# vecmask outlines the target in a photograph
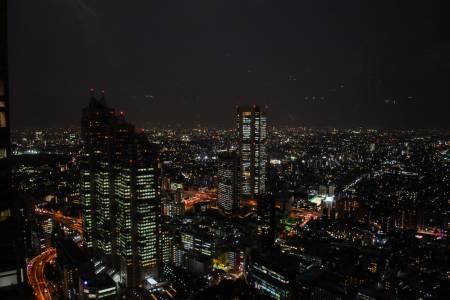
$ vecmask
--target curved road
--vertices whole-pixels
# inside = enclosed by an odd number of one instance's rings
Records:
[[[56,248],[50,248],[40,254],[29,261],[27,267],[27,275],[29,282],[33,289],[37,300],[43,300],[52,299],[49,287],[44,275],[44,269],[46,264],[52,260],[56,258]]]
[[[27,274],[28,280],[34,291],[37,300],[50,300],[52,299],[49,285],[45,278],[44,271],[45,265],[56,258],[56,248],[51,247],[27,262]],[[35,208],[35,214],[48,216],[52,217],[55,222],[62,224],[77,232],[82,236],[82,230],[81,219],[68,217],[63,215],[59,212],[48,211],[39,208]]]

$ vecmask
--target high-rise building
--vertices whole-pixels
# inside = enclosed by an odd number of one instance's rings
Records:
[[[156,150],[147,140],[143,134],[136,137],[131,146],[131,153],[128,157],[128,164],[123,164],[119,167],[115,182],[117,213],[117,222],[115,226],[117,234],[117,253],[120,259],[123,280],[129,286],[136,286],[147,272],[156,272],[158,255],[158,241],[161,212],[158,194],[158,159]]]
[[[266,141],[266,117],[263,111],[257,105],[246,107],[237,107],[237,126],[238,148],[238,152],[240,159],[240,195],[249,198],[264,194],[266,189],[266,170],[267,164]]]
[[[172,244],[171,233],[168,227],[163,225],[162,225],[160,229],[160,236],[159,243],[160,255],[159,253],[160,262],[164,265],[168,264],[171,262],[172,258]]]
[[[257,235],[265,237],[269,243],[273,243],[275,235],[275,200],[273,195],[268,194],[257,197]]]
[[[10,135],[8,110],[8,86],[7,81],[8,77],[7,60],[7,44],[6,35],[7,31],[6,24],[6,0],[0,0],[0,46],[0,200],[0,212],[2,219],[11,213],[10,209],[11,205],[10,192],[10,170],[7,157],[8,158],[10,154]]]
[[[82,136],[84,143],[83,158],[81,164],[81,199],[83,206],[83,226],[85,246],[93,256],[120,269],[121,281],[129,287],[136,286],[147,272],[154,272],[157,268],[157,242],[159,229],[160,209],[158,185],[159,163],[158,152],[154,145],[149,143],[144,133],[135,133],[134,126],[127,122],[122,111],[117,117],[114,110],[106,106],[104,96],[98,100],[92,95],[89,106],[83,110],[82,129]]]
[[[8,68],[7,45],[7,25],[6,12],[7,14],[6,0],[0,0],[0,75],[0,164],[0,174],[1,178],[0,185],[1,191],[4,192],[8,190],[10,185],[9,183],[10,173],[6,158],[9,157],[10,151],[10,140],[9,117],[8,88]],[[1,203],[2,207],[9,207],[10,203],[5,203],[9,200],[7,196],[1,198]]]
[[[220,156],[219,160],[218,173],[218,205],[222,211],[226,214],[230,214],[235,211],[239,208],[239,160],[238,156],[234,153],[227,153]]]
[[[200,254],[209,257],[211,257],[215,255],[217,249],[216,240],[211,236],[207,234],[196,232],[189,231],[185,231],[181,233],[181,242],[184,249],[193,253]]]
[[[178,188],[176,191],[171,190],[163,192],[161,197],[163,209],[162,211],[164,216],[167,216],[171,218],[176,218],[183,217],[185,210],[184,203],[182,202],[183,198],[183,190]]]
[[[112,209],[112,205],[114,197],[113,182],[113,172],[115,163],[120,161],[115,159],[125,146],[120,147],[121,149],[117,151],[112,150],[117,143],[113,139],[113,135],[118,132],[123,132],[123,129],[115,129],[123,124],[124,120],[116,117],[114,110],[107,107],[103,97],[98,101],[93,95],[93,91],[91,91],[91,100],[88,107],[83,110],[82,123],[82,136],[84,144],[83,155],[80,165],[81,177],[81,182],[80,199],[83,205],[83,234],[86,248],[95,255],[103,257],[112,255],[112,237],[107,235],[113,230],[113,224],[109,222],[111,218]],[[125,134],[131,135],[132,127]]]
[[[18,297],[21,289],[17,289],[17,284],[24,283],[25,275],[23,253],[23,243],[22,224],[20,218],[24,215],[24,210],[19,207],[19,200],[13,192],[11,186],[11,177],[10,160],[11,154],[10,131],[9,106],[8,71],[7,21],[7,0],[0,0],[0,231],[2,234],[0,241],[0,253],[5,254],[0,257],[0,293],[4,299],[9,299],[9,294],[13,298]]]

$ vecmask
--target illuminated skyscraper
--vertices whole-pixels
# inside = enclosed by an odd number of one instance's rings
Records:
[[[266,189],[266,167],[267,163],[266,142],[266,116],[258,106],[254,105],[249,107],[237,107],[237,114],[238,152],[240,159],[240,194],[244,197],[254,197],[265,193]]]
[[[160,253],[160,259],[161,263],[165,265],[170,263],[172,259],[172,244],[171,233],[168,227],[163,225],[162,225],[160,229],[160,237],[159,241],[160,247],[159,245]]]
[[[81,162],[81,188],[80,195],[83,206],[83,224],[85,245],[89,251],[99,257],[105,258],[107,256],[110,258],[112,254],[112,238],[110,234],[113,230],[113,225],[110,221],[114,196],[113,183],[113,174],[115,163],[119,160],[114,160],[114,156],[121,151],[113,151],[113,136],[115,132],[114,128],[118,126],[120,120],[115,115],[115,111],[105,106],[104,99],[96,100],[92,94],[89,106],[83,110],[82,129],[82,136],[84,143],[84,147],[83,156]],[[132,128],[129,128],[128,136],[132,133]]]
[[[220,156],[219,160],[218,173],[218,204],[224,213],[229,214],[235,211],[239,208],[239,182],[238,178],[239,172],[239,161],[238,156],[234,153],[228,153]]]
[[[126,122],[122,112],[117,117],[114,110],[107,107],[103,97],[99,100],[92,96],[89,106],[83,110],[82,135],[84,142],[83,158],[81,164],[81,198],[83,205],[83,224],[85,247],[97,258],[120,269],[121,278],[123,283],[130,287],[136,286],[147,272],[153,272],[157,266],[157,252],[160,212],[158,184],[159,164],[158,152],[154,145],[150,144],[143,132],[139,134],[135,133],[134,126]]]

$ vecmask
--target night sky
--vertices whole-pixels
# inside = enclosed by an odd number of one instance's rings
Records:
[[[140,126],[193,126],[197,125],[229,127],[234,126],[234,111],[237,104],[259,104],[266,107],[270,125],[335,126],[372,126],[384,128],[435,127],[450,128],[450,55],[449,12],[443,5],[446,1],[335,1],[316,1],[212,0],[205,1],[137,0],[10,0],[9,5],[11,112],[13,128],[80,125],[81,109],[89,102],[89,88],[105,89],[109,105],[125,112],[130,121]]]

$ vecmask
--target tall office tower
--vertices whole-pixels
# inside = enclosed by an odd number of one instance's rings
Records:
[[[234,153],[227,153],[219,156],[218,177],[218,204],[221,210],[226,214],[230,214],[238,210],[239,206],[239,160],[238,156]]]
[[[144,134],[139,134],[131,141],[129,153],[125,163],[118,166],[118,171],[115,180],[116,199],[118,216],[116,228],[117,232],[117,247],[123,279],[127,286],[138,286],[139,281],[146,272],[156,272],[158,253],[158,235],[161,215],[158,194],[158,156],[156,148],[150,144]]]
[[[85,246],[93,256],[120,269],[122,282],[129,287],[137,286],[142,278],[146,273],[155,271],[157,267],[157,244],[159,228],[160,209],[158,185],[159,165],[158,152],[154,145],[150,144],[143,132],[135,133],[134,126],[126,122],[123,113],[116,116],[115,111],[106,106],[104,96],[99,100],[92,96],[89,106],[83,110],[82,131],[82,136],[84,143],[83,158],[81,164],[81,199],[83,206],[83,225]]]
[[[267,163],[266,142],[266,116],[258,106],[254,105],[249,107],[237,107],[237,120],[238,152],[240,159],[240,194],[244,197],[254,197],[265,193],[266,189],[266,167]]]
[[[86,248],[93,254],[98,257],[104,258],[112,255],[112,237],[107,234],[113,232],[113,225],[110,221],[111,212],[114,196],[112,177],[115,161],[112,156],[117,152],[113,150],[113,138],[114,130],[119,124],[119,120],[115,115],[115,111],[107,107],[103,98],[97,101],[91,90],[91,100],[88,107],[83,110],[82,123],[82,138],[84,143],[84,147],[80,164],[81,181],[80,186],[80,199],[83,205],[83,235]]]
[[[172,261],[172,244],[171,233],[167,225],[162,225],[160,229],[160,237],[159,241],[160,245],[159,247],[160,251],[160,258],[159,256],[161,262],[164,266],[168,264]]]

